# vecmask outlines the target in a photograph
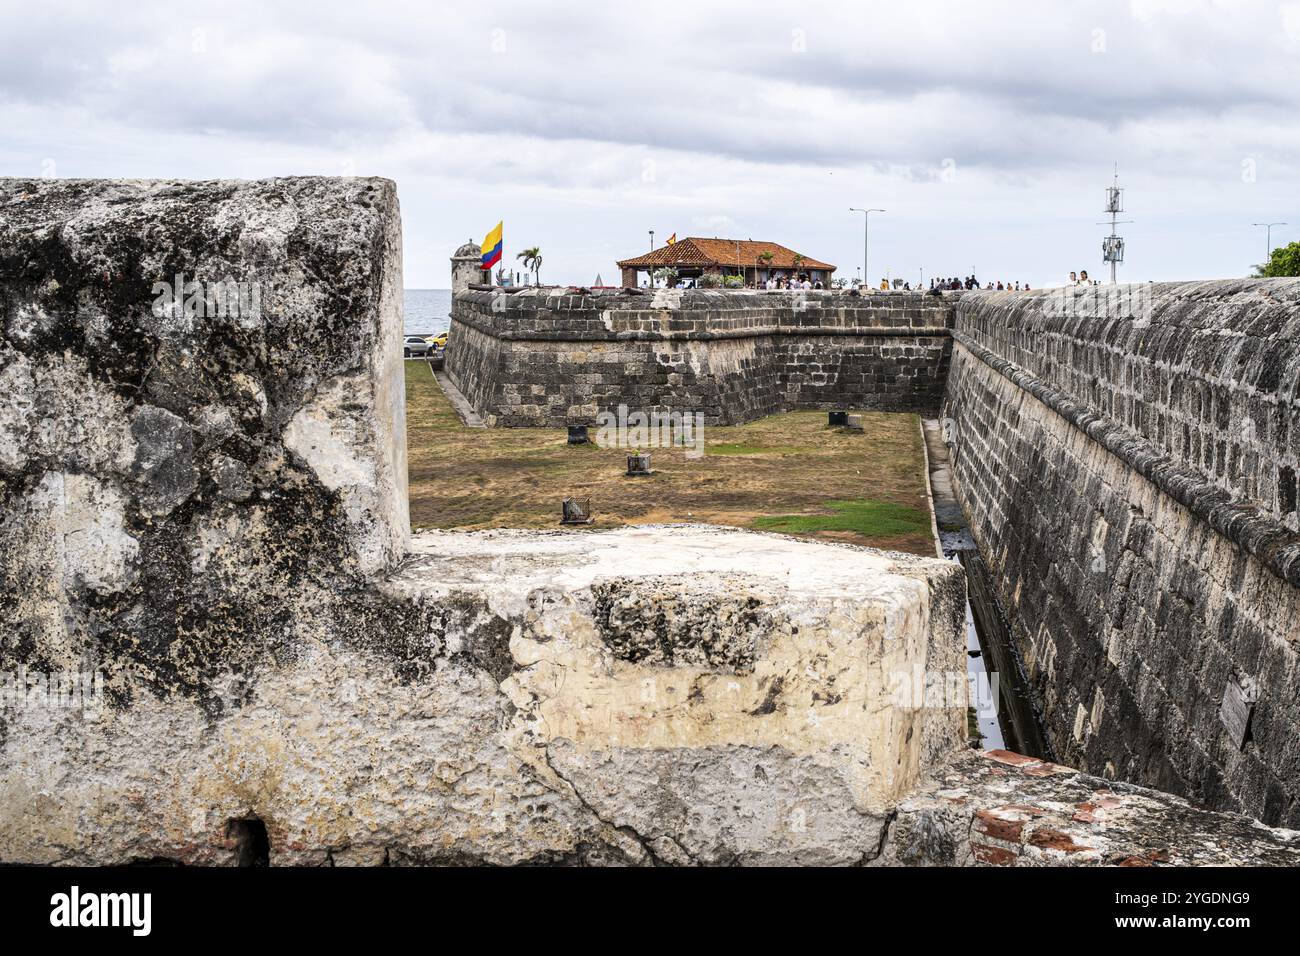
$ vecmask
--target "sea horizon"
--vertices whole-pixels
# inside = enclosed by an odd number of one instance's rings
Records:
[[[428,288],[422,289],[404,288],[404,335],[427,335],[445,331],[450,327],[449,315],[451,303],[451,288]]]

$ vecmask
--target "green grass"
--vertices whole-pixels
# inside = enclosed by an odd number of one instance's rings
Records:
[[[926,511],[889,502],[861,499],[831,501],[824,504],[833,514],[809,514],[759,517],[752,522],[757,529],[796,534],[829,531],[847,531],[869,536],[882,536],[926,532],[929,528],[929,516]]]

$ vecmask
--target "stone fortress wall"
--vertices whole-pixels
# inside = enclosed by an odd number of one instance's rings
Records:
[[[941,397],[950,353],[951,301],[917,293],[765,292],[690,290],[567,291],[542,287],[514,291],[471,291],[455,296],[444,369],[486,422],[502,426],[561,426],[591,423],[600,412],[615,411],[620,404],[645,412],[703,412],[706,425],[732,424],[788,409],[855,407],[891,411],[937,410]]]
[[[1300,835],[1011,754],[971,755],[965,749],[965,699],[899,696],[899,687],[965,673],[963,578],[955,563],[706,526],[637,527],[608,532],[409,533],[406,509],[399,216],[395,186],[386,180],[297,178],[249,182],[0,180],[0,744],[0,863],[245,863],[264,853],[272,864],[531,863],[1297,863]],[[211,310],[213,282],[255,286],[257,307]],[[179,297],[159,296],[158,284],[179,276]]]
[[[956,485],[982,556],[989,566],[1053,746],[1064,761],[1092,772],[1181,794],[1210,806],[1243,810],[1269,823],[1300,827],[1300,521],[1296,499],[1297,458],[1300,454],[1300,280],[1241,280],[968,296],[958,303],[951,374],[944,406]],[[1257,693],[1248,741],[1237,740],[1219,717],[1230,682]]]

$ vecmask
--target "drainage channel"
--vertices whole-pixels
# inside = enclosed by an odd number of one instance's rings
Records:
[[[967,657],[972,694],[971,738],[975,740],[977,729],[981,749],[1004,749],[1036,758],[1054,759],[1035,706],[1023,665],[1011,641],[1008,623],[996,597],[991,577],[979,553],[953,489],[948,446],[944,443],[939,421],[923,419],[922,426],[926,448],[932,499],[941,550],[946,558],[960,562],[967,575],[966,625]]]
[[[983,749],[1016,749],[1013,742],[1009,743],[1001,725],[998,708],[988,706],[991,681],[988,664],[989,659],[984,650],[984,643],[981,639],[971,603],[968,598],[966,605],[966,642],[968,674],[971,680],[973,703],[968,721],[968,735]],[[960,555],[945,552],[945,557],[960,561]]]
[[[1036,758],[1056,760],[1043,730],[1022,663],[1011,642],[1009,626],[993,592],[991,576],[977,550],[972,547],[955,551],[952,556],[962,564],[967,576],[967,627],[968,659],[973,673],[998,675],[996,717],[990,719],[999,726],[1001,745],[983,741],[984,749],[1001,748]]]

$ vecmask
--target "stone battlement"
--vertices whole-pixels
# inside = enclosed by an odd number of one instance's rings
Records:
[[[1188,796],[1211,806],[1243,810],[1269,823],[1300,826],[1300,775],[1293,757],[1297,726],[1297,644],[1300,640],[1300,542],[1295,485],[1300,435],[1300,279],[1184,283],[968,296],[958,305],[952,368],[944,408],[958,493],[1010,624],[1011,633],[1058,756],[1074,766]],[[1247,733],[1223,718],[1225,698],[1246,687],[1254,696]]]
[[[743,290],[565,290],[543,289],[472,291],[455,296],[445,370],[481,416],[491,424],[560,426],[587,423],[622,404],[641,411],[703,412],[706,424],[731,424],[790,409],[856,407],[894,411],[936,410],[947,371],[954,296],[937,297],[916,293],[776,292]]]

